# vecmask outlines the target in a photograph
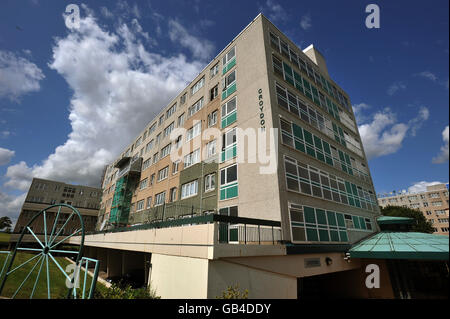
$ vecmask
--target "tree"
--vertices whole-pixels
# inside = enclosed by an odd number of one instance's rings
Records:
[[[6,216],[0,218],[0,230],[5,229],[10,230],[12,226],[12,222],[10,218]]]
[[[226,290],[222,292],[222,296],[218,297],[215,298],[220,299],[248,299],[248,295],[249,293],[247,289],[245,289],[242,293],[240,290],[238,285],[235,286],[229,286]]]
[[[415,219],[416,223],[412,226],[411,230],[416,232],[429,233],[433,233],[434,229],[429,221],[428,221],[420,210],[405,207],[397,206],[388,206],[380,209],[383,216],[403,217],[407,217]]]

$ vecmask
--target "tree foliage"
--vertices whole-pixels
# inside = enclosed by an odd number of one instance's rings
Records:
[[[151,289],[146,287],[137,289],[132,289],[130,285],[125,285],[120,284],[112,284],[110,288],[102,289],[96,289],[94,295],[94,299],[160,299],[160,297],[156,295],[155,291]]]
[[[10,230],[12,226],[12,222],[10,218],[6,216],[0,218],[0,230],[5,229]]]
[[[434,229],[431,223],[428,221],[420,210],[405,207],[397,206],[388,206],[380,209],[383,216],[403,217],[407,217],[415,219],[416,223],[412,226],[411,230],[415,232],[429,233],[433,233]]]

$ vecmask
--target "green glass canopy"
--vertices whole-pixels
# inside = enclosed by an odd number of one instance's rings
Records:
[[[402,217],[385,216],[381,216],[377,218],[377,222],[379,225],[396,224],[414,224],[415,222],[414,218]]]
[[[380,232],[362,241],[349,250],[350,257],[355,258],[388,259],[404,259],[427,260],[449,260],[449,237],[447,236],[413,232]]]

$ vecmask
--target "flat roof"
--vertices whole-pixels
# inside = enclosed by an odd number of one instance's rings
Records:
[[[380,232],[362,241],[349,250],[350,256],[354,258],[387,259],[402,259],[425,260],[449,260],[449,238],[448,236],[414,232]]]

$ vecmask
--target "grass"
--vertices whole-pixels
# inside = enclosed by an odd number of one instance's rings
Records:
[[[10,235],[11,234],[5,233],[1,233],[0,231],[0,243],[9,243]]]
[[[9,276],[7,280],[1,296],[10,298],[33,268],[35,264],[37,264],[34,270],[15,298],[22,299],[29,298],[37,277],[41,264],[39,257],[18,269]],[[50,289],[52,299],[59,298],[63,298],[66,296],[68,289],[66,286],[66,278],[61,271],[49,257]],[[44,259],[42,269],[33,298],[38,299],[47,299],[47,286],[46,263]],[[24,253],[18,252],[12,266],[11,270],[20,265],[34,256],[33,254]],[[62,257],[54,257],[64,270],[71,263]],[[6,257],[6,255],[0,253],[0,272],[2,268]],[[88,293],[92,279],[88,274],[87,279],[87,286],[86,293]],[[102,290],[108,289],[98,282],[97,281],[96,289]],[[80,285],[83,286],[84,273],[82,270],[80,276]],[[0,284],[3,279],[3,275],[0,279]]]

